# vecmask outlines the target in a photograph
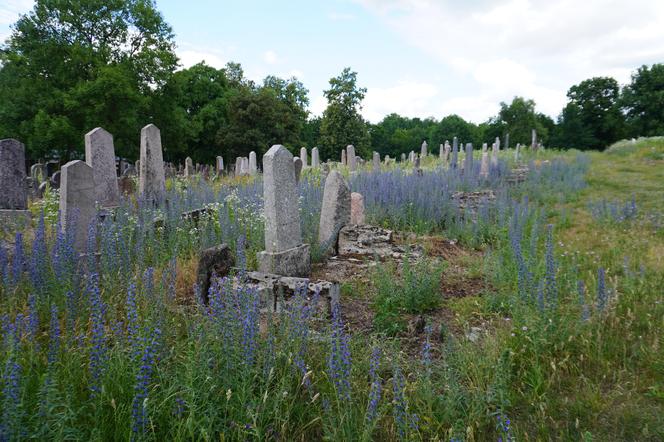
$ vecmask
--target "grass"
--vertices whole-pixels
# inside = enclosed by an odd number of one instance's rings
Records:
[[[219,241],[228,241],[234,250],[244,241],[248,267],[255,267],[255,252],[262,247],[262,227],[252,195],[253,178],[243,177],[241,183],[226,177],[196,193],[200,184],[172,183],[189,201],[210,194],[222,210],[195,225],[169,216],[161,232],[135,214],[118,214],[121,231],[102,229],[99,240],[104,250],[99,287],[100,310],[90,277],[73,272],[56,276],[55,260],[43,288],[29,261],[17,282],[1,255],[0,318],[2,323],[0,439],[143,440],[498,440],[658,441],[664,439],[664,293],[664,232],[653,219],[664,210],[664,139],[641,139],[617,144],[603,153],[589,153],[585,187],[577,183],[576,152],[543,151],[522,153],[537,173],[552,175],[514,188],[496,188],[508,196],[475,220],[453,218],[453,212],[440,212],[445,219],[428,219],[425,211],[368,212],[386,226],[428,234],[414,237],[427,252],[418,263],[380,264],[372,272],[342,282],[342,321],[311,313],[304,299],[297,297],[280,315],[256,313],[256,293],[219,286],[213,291],[209,308],[197,304],[194,289],[198,249]],[[636,200],[636,217],[618,221],[593,218],[588,204],[602,200],[624,202]],[[344,307],[368,305],[374,322],[358,328],[343,323]],[[36,216],[44,209],[48,241],[52,241],[57,193],[49,192],[43,204],[31,208]],[[303,193],[306,233],[315,238],[317,192]],[[94,337],[102,330],[102,374],[96,379],[91,360],[98,350]],[[603,310],[597,302],[600,268],[604,269],[609,302]],[[319,174],[306,170],[303,185],[320,186]],[[411,330],[408,320],[421,315],[428,327]],[[137,286],[135,317],[127,288],[132,282]],[[34,229],[25,234],[25,256],[30,256]],[[60,333],[55,333],[50,312],[55,306]],[[439,164],[430,157],[422,165],[430,170]],[[547,224],[552,223],[552,241],[547,242]],[[137,431],[141,411],[147,418]],[[564,160],[549,168],[545,161]],[[12,244],[13,232],[3,232]],[[395,182],[409,182],[407,174]],[[518,207],[505,199],[520,200]]]

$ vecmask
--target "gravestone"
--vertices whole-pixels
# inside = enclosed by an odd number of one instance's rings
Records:
[[[351,195],[351,211],[350,224],[355,225],[361,224],[365,224],[364,198],[360,193],[354,192]]]
[[[308,158],[307,151],[306,147],[301,147],[300,151],[300,155],[299,157],[302,163],[302,167],[304,168],[308,167]]]
[[[336,249],[336,245],[339,231],[342,227],[350,223],[351,209],[351,193],[348,185],[344,179],[341,173],[335,170],[330,172],[325,182],[320,219],[318,240],[320,247]]]
[[[252,175],[256,175],[258,170],[257,165],[257,157],[255,151],[251,151],[249,154],[248,163],[248,172]]]
[[[242,161],[242,157],[236,157],[235,165],[234,169],[234,173],[236,177],[241,175]]]
[[[495,140],[496,150],[499,151],[500,151],[500,137],[496,137]]]
[[[195,173],[192,157],[186,157],[185,161],[184,176],[188,178],[193,176]]]
[[[536,150],[537,146],[537,134],[535,129],[532,129],[531,136],[531,149]]]
[[[17,140],[13,139],[4,139],[0,141],[0,210],[27,210],[27,202],[26,169],[25,162],[25,149],[23,144]]]
[[[52,188],[56,189],[60,189],[61,175],[61,171],[55,171],[49,180]]]
[[[443,143],[442,142],[439,146],[439,159],[444,159],[445,151],[445,147]]]
[[[520,149],[521,145],[518,142],[515,148],[515,152],[514,157],[515,161],[519,162]]]
[[[421,158],[425,158],[428,154],[428,145],[425,139],[422,143],[421,148],[420,156]]]
[[[203,301],[207,304],[209,300],[209,290],[212,278],[222,278],[228,276],[235,263],[233,256],[229,248],[226,244],[221,244],[201,251],[199,257],[197,275],[197,282]]]
[[[221,156],[217,156],[216,159],[216,166],[217,174],[220,175],[222,174],[224,170],[224,166],[223,157]]]
[[[448,141],[446,139],[445,144],[445,154],[444,159],[445,163],[449,163],[450,159],[451,147]]]
[[[453,137],[451,161],[451,167],[455,169],[457,168],[458,158],[458,151],[459,153],[458,146],[459,146],[457,137]]]
[[[89,228],[96,216],[96,210],[95,206],[96,194],[93,169],[86,162],[75,160],[69,162],[62,167],[62,172],[59,207],[63,222],[64,230],[73,237],[74,249],[79,253],[84,253],[86,249]]]
[[[357,166],[357,158],[355,155],[355,149],[353,145],[348,145],[346,149],[347,153],[347,161],[351,172],[355,171]]]
[[[130,195],[134,194],[135,190],[135,184],[133,179],[129,176],[123,176],[118,179],[118,187],[121,195]]]
[[[46,166],[41,163],[36,163],[31,166],[31,171],[30,175],[34,182],[34,183],[38,185],[47,179],[47,173]]]
[[[313,147],[311,153],[311,167],[314,168],[318,168],[320,165],[320,160],[319,151],[317,147]]]
[[[489,169],[489,161],[488,152],[489,151],[483,150],[481,158],[480,171],[480,177],[482,178],[486,178],[488,177]]]
[[[250,171],[249,166],[249,159],[246,157],[242,157],[241,164],[240,175],[248,175]]]
[[[464,172],[468,177],[472,176],[473,172],[473,148],[472,143],[467,143],[465,149],[465,159]]]
[[[488,144],[487,143],[483,143],[482,146],[482,153],[487,152],[488,148]]]
[[[139,184],[139,194],[144,198],[154,204],[159,204],[163,202],[165,198],[165,176],[160,131],[154,124],[149,124],[142,128],[141,132],[140,153]]]
[[[310,253],[310,246],[302,243],[299,209],[299,197],[293,164],[293,156],[283,145],[273,145],[263,157],[263,178],[265,229],[265,250],[258,253],[258,264],[260,272],[271,273],[286,276],[308,276],[311,270]]]
[[[492,169],[498,166],[498,154],[499,148],[498,146],[495,142],[492,146],[491,165]]]
[[[127,177],[136,176],[136,171],[134,167],[134,165],[129,164],[125,169],[122,175],[123,177]]]
[[[505,136],[504,148],[507,149],[509,149],[509,133],[506,133]]]
[[[344,166],[348,165],[347,164],[346,151],[344,148],[341,152],[341,164]]]
[[[299,183],[300,179],[301,172],[303,167],[303,161],[298,157],[294,157],[293,159],[293,163],[295,174],[296,183]]]
[[[373,154],[372,161],[372,165],[374,170],[380,170],[380,155],[379,153],[374,151]]]
[[[406,160],[406,155],[407,154],[403,153],[401,155],[401,162],[405,162]]]
[[[120,195],[118,187],[113,140],[113,136],[101,127],[97,127],[84,135],[86,163],[92,168],[95,188],[95,197],[97,202],[100,206],[105,208],[118,206],[120,202]]]

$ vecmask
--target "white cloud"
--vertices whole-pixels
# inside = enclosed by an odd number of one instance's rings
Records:
[[[263,60],[266,64],[273,65],[278,63],[279,62],[279,58],[277,54],[272,50],[268,50],[263,53]]]
[[[372,122],[379,122],[384,116],[394,112],[404,116],[417,117],[435,116],[427,114],[431,111],[431,106],[439,94],[438,86],[428,83],[422,83],[411,81],[403,81],[394,86],[383,88],[370,87],[367,91],[362,112],[363,116]]]
[[[176,49],[176,53],[183,68],[187,68],[201,62],[204,62],[208,65],[218,69],[223,68],[230,59],[227,54],[233,52],[233,48],[229,48],[225,50],[215,49],[198,46],[187,43],[185,43]]]
[[[33,0],[4,0],[0,8],[0,25],[5,25],[7,26],[12,24],[19,18],[19,14],[23,14],[28,12],[32,9],[34,2]]]
[[[495,103],[490,108],[496,108],[499,101],[510,100],[515,94],[535,99],[539,109],[553,116],[559,113],[566,100],[565,95],[569,87],[591,76],[614,75],[621,82],[629,81],[629,73],[641,65],[663,61],[664,55],[664,3],[660,0],[516,0],[482,0],[470,2],[459,2],[450,0],[356,0],[388,25],[397,35],[458,75],[471,80],[477,88],[465,95],[481,99],[444,97],[455,104],[485,106],[484,98]],[[485,107],[481,109],[467,109],[465,117],[472,115],[487,117],[493,114]]]

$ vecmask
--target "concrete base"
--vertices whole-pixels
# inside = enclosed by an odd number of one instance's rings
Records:
[[[270,273],[282,276],[307,277],[310,275],[311,269],[310,246],[307,244],[303,244],[297,247],[280,252],[271,253],[264,251],[259,252],[257,256],[259,272]]]

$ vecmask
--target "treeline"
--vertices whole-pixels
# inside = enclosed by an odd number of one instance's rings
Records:
[[[260,84],[246,78],[240,65],[232,62],[219,70],[202,63],[179,71],[172,30],[151,1],[119,0],[112,2],[37,0],[32,11],[20,17],[0,52],[0,138],[13,137],[25,142],[30,159],[57,157],[64,159],[80,157],[83,151],[83,134],[100,125],[114,134],[117,155],[132,159],[137,157],[140,127],[152,122],[161,128],[165,158],[176,162],[189,155],[199,162],[212,162],[220,153],[229,160],[253,150],[260,154],[278,142],[294,150],[302,146],[318,146],[322,159],[337,158],[341,148],[353,143],[360,154],[366,156],[373,150],[395,157],[418,148],[425,139],[433,149],[453,137],[478,145],[509,133],[511,145],[530,143],[531,129],[537,129],[539,141],[548,146],[598,150],[623,137],[664,135],[664,64],[643,66],[633,74],[631,83],[621,88],[614,78],[596,77],[569,88],[567,104],[556,121],[536,111],[535,101],[516,96],[510,103],[501,103],[498,115],[477,125],[453,114],[438,120],[387,115],[379,124],[370,124],[361,117],[361,105],[367,90],[357,85],[357,74],[348,68],[330,80],[330,88],[324,92],[329,104],[321,117],[310,116],[308,91],[297,78],[283,79],[268,75]]]

